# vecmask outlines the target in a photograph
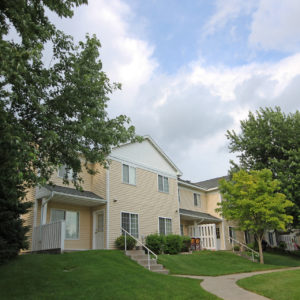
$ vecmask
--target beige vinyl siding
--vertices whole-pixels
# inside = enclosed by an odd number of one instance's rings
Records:
[[[217,217],[218,218],[222,218],[220,214],[215,211],[216,207],[217,209],[218,207],[217,203],[221,202],[221,196],[219,191],[215,191],[213,192],[209,192],[206,194],[207,200],[207,209],[206,211],[213,216]]]
[[[106,169],[102,166],[100,164],[96,164],[94,168],[94,169],[97,173],[91,177],[91,191],[93,192],[104,199],[106,198]]]
[[[79,175],[82,177],[83,181],[83,183],[81,183],[83,190],[88,191],[92,191],[92,179],[93,175],[89,174],[86,169],[84,165],[82,165],[82,171]],[[53,184],[61,186],[66,186],[71,188],[75,188],[73,183],[69,179],[69,185],[67,185],[63,184],[63,179],[58,176],[58,170],[56,170],[52,175],[50,179],[51,182],[53,182]]]
[[[180,233],[179,225],[178,202],[178,192],[177,180],[169,178],[169,193],[158,192],[158,174],[136,167],[136,186],[122,183],[122,164],[116,161],[112,161],[110,168],[110,248],[114,248],[114,241],[121,233],[121,212],[126,212],[138,214],[139,230],[139,238],[142,239],[149,234],[158,232],[158,217],[172,218],[172,232],[178,234]]]
[[[190,210],[201,212],[206,212],[207,206],[207,202],[205,193],[198,191],[200,190],[189,188],[179,186],[180,198],[180,208]],[[194,193],[199,194],[200,194],[200,199],[201,205],[195,206],[194,203]]]

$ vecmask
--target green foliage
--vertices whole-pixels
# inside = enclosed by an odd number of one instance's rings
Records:
[[[281,183],[280,187],[280,191],[288,197],[296,205],[287,207],[287,213],[293,216],[294,226],[300,225],[300,111],[285,115],[278,106],[274,109],[268,108],[262,108],[254,114],[250,112],[247,119],[241,122],[241,133],[238,134],[234,131],[227,131],[227,137],[230,142],[229,148],[231,152],[236,153],[239,159],[239,165],[232,162],[233,166],[232,171],[236,171],[241,168],[248,170],[259,170],[267,168],[271,170],[275,179],[279,179]]]
[[[87,36],[85,41],[75,45],[71,37],[56,29],[44,13],[47,9],[61,17],[72,17],[74,7],[87,3],[87,0],[68,0],[44,1],[22,0],[15,1],[2,0],[0,7],[0,149],[0,196],[1,210],[7,219],[0,217],[0,249],[4,248],[11,253],[17,253],[19,249],[26,246],[24,235],[26,231],[19,216],[26,212],[30,205],[21,203],[25,196],[25,190],[38,184],[45,184],[59,165],[65,164],[69,169],[73,169],[73,182],[79,189],[82,182],[80,174],[82,170],[81,158],[85,160],[84,164],[90,174],[95,174],[94,170],[89,163],[99,163],[106,166],[106,160],[111,148],[125,142],[136,140],[134,127],[129,125],[130,119],[123,115],[110,120],[106,111],[109,95],[116,89],[120,89],[120,84],[112,84],[102,69],[102,63],[99,58],[100,43],[95,36]],[[52,50],[52,58],[50,62],[43,57],[46,43]],[[11,30],[15,30],[19,37],[19,41],[7,39]],[[12,239],[7,237],[6,230],[12,231]],[[64,182],[68,183],[67,174]],[[15,250],[8,250],[15,246]]]
[[[182,236],[182,247],[181,252],[188,252],[190,250],[191,244],[191,238],[188,236]]]
[[[280,185],[280,181],[272,179],[272,174],[270,170],[264,169],[259,171],[250,171],[249,173],[244,170],[233,173],[232,180],[228,181],[224,180],[220,180],[220,190],[225,200],[217,204],[220,206],[217,210],[228,220],[233,220],[237,222],[241,230],[248,230],[255,235],[259,244],[261,258],[263,260],[261,246],[264,230],[270,229],[285,230],[286,224],[291,223],[293,218],[285,213],[287,207],[293,206],[292,202],[286,199],[285,195],[278,192]]]
[[[115,244],[117,248],[121,250],[125,250],[125,237],[124,235],[120,235],[115,241]],[[127,250],[132,250],[136,245],[136,240],[130,236],[128,235],[126,235],[126,243]]]
[[[286,243],[284,241],[280,241],[278,245],[280,249],[285,250],[287,247]]]
[[[165,243],[165,236],[157,234],[151,234],[146,237],[146,246],[156,254],[160,254],[163,252]]]
[[[182,239],[180,235],[170,234],[165,237],[165,244],[164,253],[169,254],[177,254],[181,251],[183,243]]]
[[[240,250],[240,246],[236,245],[233,247],[234,251],[235,251],[239,252]]]

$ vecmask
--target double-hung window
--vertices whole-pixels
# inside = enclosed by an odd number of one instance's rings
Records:
[[[122,228],[124,229],[133,236],[137,238],[139,237],[138,220],[138,214],[128,213],[122,212],[121,214]],[[124,231],[122,231],[122,234],[124,234]]]
[[[65,238],[70,240],[75,239],[79,239],[79,212],[73,211],[69,211],[58,209],[52,209],[51,212],[51,222],[57,222],[55,221],[65,220],[66,224],[65,228],[66,228],[65,234]]]
[[[161,192],[169,193],[169,186],[168,177],[162,176],[163,175],[158,175],[158,190]]]
[[[69,168],[68,169],[66,165],[63,165],[59,167],[58,172],[58,177],[63,178],[68,178],[66,179],[71,180],[73,177],[73,170]]]
[[[172,220],[169,218],[159,217],[159,234],[163,235],[167,235],[172,233]]]
[[[125,164],[123,164],[123,183],[131,184],[132,185],[136,185],[136,168],[133,167]]]
[[[194,193],[194,206],[198,206],[201,207],[200,196],[200,194]]]

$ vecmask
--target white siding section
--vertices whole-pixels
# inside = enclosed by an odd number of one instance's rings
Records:
[[[159,171],[165,174],[176,176],[177,173],[167,160],[162,156],[150,142],[146,139],[141,143],[137,143],[124,145],[119,148],[113,149],[110,155],[110,157],[119,159],[123,161],[127,161],[150,169]]]

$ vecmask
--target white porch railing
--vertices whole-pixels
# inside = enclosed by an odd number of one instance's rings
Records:
[[[124,232],[125,240],[124,238],[125,244],[124,249],[125,247],[125,253],[127,250],[127,235],[129,235],[131,237],[139,244],[147,250],[148,267],[149,271],[150,269],[150,252],[153,256],[154,254],[155,259],[157,259],[157,255],[152,251],[145,245],[136,238],[133,236],[123,228],[121,226],[121,230]]]
[[[290,251],[294,251],[298,250],[298,249],[295,242],[296,237],[297,236],[289,234],[291,235],[279,235],[278,239],[280,243],[280,241],[281,241],[285,242],[286,246],[286,250]]]
[[[236,243],[240,245],[242,247],[248,250],[249,251],[251,251],[252,256],[252,260],[254,263],[255,259],[255,254],[259,259],[259,253],[256,251],[252,249],[246,245],[235,239],[231,237],[228,238],[228,239],[231,244]],[[234,244],[232,248],[232,249],[234,253]]]
[[[59,249],[62,253],[64,249],[65,231],[65,221],[63,220],[55,222],[34,227],[33,231],[32,244],[32,251],[38,251],[55,249]]]

